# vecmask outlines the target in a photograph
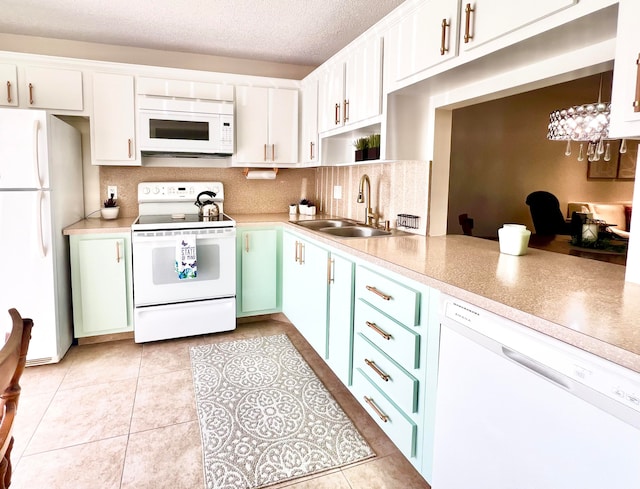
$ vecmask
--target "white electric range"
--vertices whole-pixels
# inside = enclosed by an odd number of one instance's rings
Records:
[[[222,182],[143,182],[138,185],[139,216],[132,226],[134,319],[134,335],[136,343],[233,330],[236,326],[236,256],[235,252],[236,222],[223,212],[224,191]],[[218,215],[200,216],[196,200],[204,192],[211,192],[205,195],[206,201],[214,203],[219,210]],[[214,208],[211,203],[207,210]]]

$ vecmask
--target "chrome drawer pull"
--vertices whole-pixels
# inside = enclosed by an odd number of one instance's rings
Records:
[[[375,363],[375,362],[365,358],[364,360],[367,365],[377,374],[381,377],[381,379],[387,382],[390,380],[390,376],[382,371]]]
[[[372,292],[380,297],[384,300],[389,301],[392,297],[381,292],[375,287],[368,285],[366,287],[367,290]]]
[[[367,404],[373,409],[383,422],[388,422],[389,418],[389,417],[380,410],[374,402],[373,399],[366,396],[364,396],[364,399]]]
[[[392,337],[392,335],[386,332],[377,326],[377,324],[367,321],[365,321],[366,325],[372,329],[386,340],[390,340]]]

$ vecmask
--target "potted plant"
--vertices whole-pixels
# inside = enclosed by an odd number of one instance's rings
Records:
[[[117,204],[117,199],[114,198],[113,192],[108,199],[104,201],[104,206],[101,210],[101,214],[103,219],[116,219],[118,215],[119,211],[119,207]]]
[[[367,150],[369,142],[367,137],[362,137],[354,140],[353,144],[356,149],[355,154],[355,161],[362,161],[367,159]]]
[[[316,213],[316,208],[312,201],[307,199],[302,199],[298,207],[299,207],[300,214],[305,215],[315,215]]]
[[[367,155],[366,159],[371,160],[376,160],[380,158],[380,134],[371,134],[368,138],[368,146]]]

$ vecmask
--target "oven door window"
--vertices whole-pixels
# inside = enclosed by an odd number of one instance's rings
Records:
[[[202,281],[215,280],[219,280],[221,271],[220,248],[220,244],[215,243],[211,244],[198,244],[197,249],[197,277],[194,279],[179,279],[174,265],[175,253],[175,247],[161,247],[152,249],[152,280],[154,285],[160,285],[176,283],[186,283],[187,280],[197,280]]]
[[[133,233],[133,265],[134,303],[136,307],[235,296],[236,286],[235,228],[230,231],[225,231],[223,235],[215,230],[198,233],[197,244],[197,277],[187,279],[180,279],[175,268],[176,244],[180,234],[172,233],[165,234],[161,231],[149,233]]]
[[[206,141],[210,141],[210,125],[208,121],[189,121],[154,118],[149,118],[149,138],[153,140],[179,140]]]

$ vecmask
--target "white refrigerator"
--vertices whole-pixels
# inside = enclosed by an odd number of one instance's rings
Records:
[[[0,325],[3,332],[10,328],[8,309],[16,308],[22,316],[32,318],[34,323],[27,359],[27,366],[59,362],[70,347],[73,338],[68,240],[62,234],[63,228],[84,217],[81,137],[79,131],[62,120],[43,111],[15,109],[0,109],[0,256],[2,260],[0,279]]]

